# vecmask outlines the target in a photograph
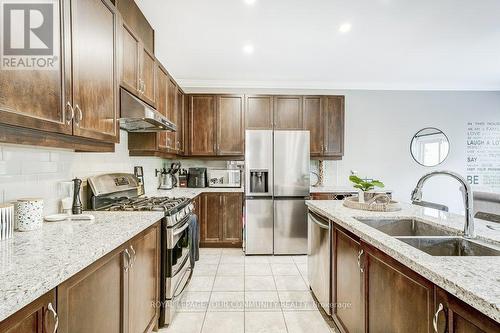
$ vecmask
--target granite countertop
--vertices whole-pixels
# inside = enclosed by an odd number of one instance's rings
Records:
[[[42,229],[26,232],[15,232],[13,238],[0,242],[0,322],[57,286],[86,267],[93,263],[132,238],[158,221],[164,216],[163,212],[94,212],[87,212],[95,216],[95,221],[80,221],[44,222]]]
[[[463,232],[464,220],[463,216],[408,204],[402,204],[402,210],[397,212],[389,212],[385,213],[354,210],[343,206],[341,201],[321,201],[305,201],[309,208],[326,217],[358,236],[364,241],[379,249],[432,282],[498,322],[500,322],[500,257],[445,257],[431,256],[361,222],[357,221],[354,217],[374,217],[405,218],[414,217],[434,225],[438,225],[459,234]],[[475,219],[475,228],[478,240],[490,243],[495,246],[500,246],[500,231],[494,231],[487,228],[485,222]]]
[[[311,186],[310,188],[310,192],[313,193],[358,193],[359,191],[351,186]],[[390,193],[392,192],[392,190],[383,188],[385,189],[377,189],[377,191],[380,191]]]
[[[199,188],[186,188],[176,187],[170,190],[166,190],[156,189],[151,191],[147,191],[146,194],[148,196],[156,196],[179,197],[186,197],[192,199],[199,195],[203,193],[214,192],[221,192],[225,193],[230,192],[241,193],[245,192],[243,187],[235,188],[215,188],[211,187]]]

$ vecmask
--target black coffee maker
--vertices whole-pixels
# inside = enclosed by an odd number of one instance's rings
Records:
[[[188,187],[191,188],[202,188],[207,187],[207,169],[205,168],[189,168],[188,171]]]

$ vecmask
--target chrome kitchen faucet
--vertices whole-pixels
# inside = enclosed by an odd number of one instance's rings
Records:
[[[446,175],[451,177],[459,181],[465,190],[464,193],[465,218],[464,231],[464,237],[469,238],[474,238],[475,236],[474,228],[473,205],[473,193],[471,188],[469,184],[462,176],[457,173],[451,171],[441,170],[439,171],[433,171],[426,174],[419,179],[415,188],[412,192],[411,198],[413,203],[417,203],[422,201],[422,187],[426,181],[434,176],[439,175]]]

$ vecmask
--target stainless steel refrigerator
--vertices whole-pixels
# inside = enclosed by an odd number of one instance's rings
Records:
[[[245,134],[245,248],[246,254],[307,254],[307,212],[305,201],[309,194],[310,183],[309,174],[310,159],[309,146],[309,131],[283,131],[261,130],[247,130]]]

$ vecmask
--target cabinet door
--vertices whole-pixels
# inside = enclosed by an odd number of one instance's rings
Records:
[[[303,108],[302,96],[274,96],[274,129],[281,130],[299,130],[303,128],[303,121],[302,106]]]
[[[0,332],[7,333],[52,333],[56,324],[55,317],[56,312],[49,310],[49,303],[54,311],[56,310],[56,306],[55,289],[42,296],[0,323]]]
[[[221,193],[222,199],[222,207],[223,211],[222,226],[222,241],[226,242],[230,242],[234,244],[241,243],[242,239],[242,221],[243,199],[242,194],[238,193]]]
[[[350,306],[342,306],[334,307],[334,316],[339,325],[343,327],[346,332],[353,333],[364,332],[365,328],[363,273],[361,270],[362,266],[358,262],[358,257],[361,253],[361,247],[358,239],[357,239],[337,227],[334,227],[334,247],[333,251],[334,255],[334,279],[335,291],[332,299],[335,304],[350,304]]]
[[[168,79],[169,81],[168,74],[159,66],[157,66],[157,111],[163,115],[168,118],[167,109],[168,111]],[[160,149],[164,149],[168,148],[167,143],[167,131],[161,131],[157,133],[158,137],[158,146]]]
[[[66,106],[67,102],[71,103],[71,96],[66,100],[63,88],[64,76],[63,63],[67,60],[57,37],[54,42],[54,56],[58,59],[50,70],[27,70],[23,69],[15,70],[0,70],[0,122],[2,123],[47,131],[72,134],[71,106]],[[55,16],[54,21],[54,36],[60,36],[62,29],[60,16]],[[55,0],[54,5],[60,7],[61,2]],[[61,12],[59,7],[56,12]]]
[[[113,142],[117,140],[118,132],[117,114],[118,96],[118,91],[116,51],[116,24],[117,16],[115,6],[108,0],[71,0],[71,7],[72,72],[73,104],[75,110],[74,131],[75,135]]]
[[[432,319],[434,299],[433,284],[428,281],[380,251],[362,243],[365,258],[366,301],[368,332],[419,332],[426,333],[432,331]]]
[[[303,101],[303,120],[304,130],[309,130],[310,134],[310,156],[321,156],[323,149],[323,121],[322,98],[318,96],[304,96]]]
[[[179,89],[177,89],[177,111],[176,120],[177,130],[175,135],[176,137],[176,148],[177,154],[183,155],[184,151],[184,101],[185,103],[184,97],[184,93]]]
[[[500,332],[500,324],[491,319],[465,303],[436,286],[436,298],[434,311],[433,315],[436,319],[437,332],[442,333],[446,332],[453,333],[492,333]]]
[[[339,157],[343,156],[344,146],[344,96],[327,96],[325,103],[324,116],[323,120],[324,124],[324,156],[330,156]]]
[[[206,193],[202,195],[202,215],[203,217],[200,222],[201,226],[201,237],[200,242],[211,243],[217,243],[222,241],[222,217],[223,217],[221,204],[222,198],[219,193]]]
[[[139,65],[139,58],[140,42],[132,30],[122,21],[121,38],[122,49],[121,58],[122,67],[121,72],[121,85],[134,94],[138,95]]]
[[[160,242],[159,225],[154,226],[156,227],[151,228],[143,235],[133,241],[130,248],[132,259],[128,277],[129,284],[128,289],[129,295],[128,304],[128,332],[149,332],[156,323],[159,308],[154,305],[158,302],[159,292],[159,254]]]
[[[57,299],[59,322],[58,333],[121,333],[124,325],[123,321],[125,317],[123,309],[124,303],[125,270],[123,264],[124,257],[123,252],[116,251],[105,257],[67,280],[58,286]]]
[[[177,109],[178,99],[177,101],[178,95],[177,97],[178,88],[174,80],[170,76],[167,83],[168,87],[167,110],[167,118],[174,123],[177,124]],[[167,148],[174,150],[176,149],[176,132],[167,132]]]
[[[244,121],[243,102],[244,100],[242,95],[232,95],[230,96],[217,96],[217,155],[244,155]]]
[[[216,156],[216,115],[215,96],[211,95],[191,95],[189,98],[189,153],[195,156],[199,155],[212,156]]]
[[[155,96],[156,98],[156,90],[155,83],[156,69],[155,58],[152,52],[143,47],[141,49],[141,62],[140,85],[139,85],[141,92],[140,97],[147,103],[155,107],[156,103]]]
[[[245,117],[246,123],[245,128],[247,129],[264,130],[273,129],[273,96],[253,95],[246,95],[245,98]]]

